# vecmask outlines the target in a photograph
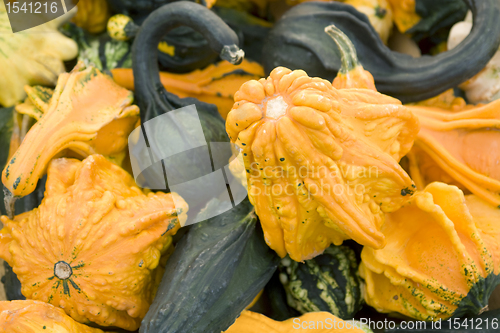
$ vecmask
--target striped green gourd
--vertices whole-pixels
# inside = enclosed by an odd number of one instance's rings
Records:
[[[302,313],[321,311],[327,311],[343,319],[350,319],[360,308],[363,301],[362,292],[362,282],[358,273],[358,261],[353,250],[346,246],[329,246],[323,254],[302,263],[296,262],[287,257],[282,260],[280,266],[280,280],[285,288],[287,295],[287,301],[290,306]]]

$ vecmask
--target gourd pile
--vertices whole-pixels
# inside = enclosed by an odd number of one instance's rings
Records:
[[[0,193],[0,256],[6,271],[2,280],[8,300],[0,301],[0,332],[30,332],[253,333],[262,332],[410,332],[407,322],[426,321],[429,325],[440,322],[443,328],[490,332],[500,329],[500,141],[500,2],[496,0],[344,0],[334,1],[282,0],[212,0],[180,1],[80,0],[76,8],[55,20],[21,33],[11,33],[6,7],[0,2],[0,161],[3,189]],[[229,148],[220,153],[235,180],[246,188],[247,198],[222,214],[210,214],[222,206],[222,194],[205,182],[197,182],[195,201],[175,191],[175,184],[157,187],[134,174],[133,133],[142,133],[149,120],[195,104],[206,142],[226,143]],[[191,180],[211,172],[203,168],[204,154],[173,155],[146,172],[155,179],[169,172],[177,179]],[[174,126],[165,126],[148,138],[144,159],[153,146],[163,151],[179,137],[192,135]],[[379,329],[384,320],[394,324]],[[188,219],[202,221],[189,226]]]

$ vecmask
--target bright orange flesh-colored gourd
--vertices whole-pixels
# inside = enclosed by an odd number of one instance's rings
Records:
[[[115,83],[111,78],[93,67],[86,68],[81,61],[70,73],[60,74],[58,83],[49,103],[44,106],[42,98],[31,102],[36,106],[40,106],[43,114],[40,119],[29,131],[21,145],[3,171],[2,176],[2,181],[5,187],[15,196],[22,197],[32,192],[35,188],[39,178],[43,175],[50,160],[59,153],[66,149],[70,149],[83,157],[98,153],[104,155],[123,154],[127,145],[128,134],[133,129],[139,118],[139,108],[132,104],[133,94]],[[31,88],[26,88],[29,93]]]
[[[51,333],[104,333],[102,330],[86,326],[75,321],[70,317],[61,309],[50,304],[42,302],[30,300],[23,300],[21,301],[4,301],[0,302],[0,332],[17,333],[38,333],[42,332]]]
[[[288,253],[293,260],[300,261],[316,256],[332,243],[339,245],[343,240],[351,238],[362,244],[380,248],[386,243],[379,230],[385,213],[398,209],[413,191],[414,186],[410,178],[396,162],[410,150],[419,127],[417,118],[397,100],[376,92],[371,75],[359,66],[360,75],[344,75],[357,67],[358,61],[351,42],[340,30],[331,25],[325,29],[340,48],[343,60],[339,78],[333,85],[322,79],[308,77],[304,71],[292,71],[281,67],[274,69],[269,78],[245,83],[235,95],[235,104],[227,119],[226,126],[230,139],[242,149],[250,199],[262,223],[266,241],[282,258]],[[353,89],[335,89],[335,83],[340,87],[349,87]]]
[[[172,241],[171,237],[186,219],[187,205],[182,198],[175,194],[153,193],[145,194],[136,186],[132,176],[100,155],[91,155],[83,161],[72,159],[57,159],[50,162],[44,198],[40,206],[32,211],[18,215],[12,220],[4,216],[0,217],[4,227],[0,233],[0,257],[10,264],[21,282],[23,295],[30,299],[40,300],[61,307],[74,319],[82,323],[93,322],[102,326],[115,326],[130,330],[138,328],[152,301],[159,281],[156,275],[161,255],[168,251]]]
[[[362,261],[360,272],[366,283],[366,303],[381,312],[397,312],[419,320],[433,320],[449,318],[453,315],[479,314],[488,303],[489,296],[500,279],[498,275],[500,271],[500,210],[473,195],[464,197],[463,193],[457,187],[436,182],[427,186],[424,191],[415,193],[408,203],[396,212],[387,214],[386,221],[381,230],[387,239],[387,246],[383,249],[364,248],[361,255]]]
[[[185,74],[177,74],[165,72],[160,72],[160,78],[162,83],[166,90],[182,98],[187,97],[194,97],[203,102],[215,104],[218,108],[220,114],[225,119],[234,102],[234,95],[242,84],[252,79],[258,79],[264,75],[264,70],[260,64],[245,59],[240,65],[234,65],[224,61],[210,65],[204,69],[198,70]],[[114,80],[120,85],[133,91],[134,85],[132,69],[119,68],[111,70]]]
[[[231,140],[241,148],[247,175],[249,197],[256,210],[262,224],[267,244],[283,257],[288,253],[293,260],[302,261],[320,254],[332,243],[341,244],[343,240],[351,238],[362,244],[380,248],[384,246],[385,240],[379,230],[383,222],[384,212],[390,212],[398,209],[413,191],[413,183],[397,162],[411,148],[418,129],[418,121],[408,109],[395,99],[367,89],[336,89],[327,81],[317,78],[311,78],[303,71],[279,67],[273,70],[269,78],[245,83],[235,95],[235,105],[227,117],[226,128]]]
[[[458,107],[456,113],[445,109],[415,105],[407,107],[420,119],[421,129],[415,142],[415,146],[408,155],[410,163],[410,173],[420,190],[431,181],[441,181],[456,184],[462,189],[469,191],[496,206],[500,206],[500,101],[497,100],[485,105],[470,106],[470,105]]]
[[[368,71],[364,70],[358,60],[356,51],[354,46],[347,36],[340,30],[333,25],[332,25],[325,28],[325,32],[331,37],[337,45],[340,51],[342,64],[340,70],[331,85],[337,89],[356,88],[368,89],[376,91],[376,89],[373,76]]]
[[[223,333],[259,333],[263,332],[270,333],[289,333],[293,332],[302,333],[310,332],[321,333],[335,332],[342,333],[364,333],[359,322],[345,321],[327,312],[311,312],[296,318],[291,318],[281,322],[271,319],[259,313],[248,311],[243,311],[232,326]]]

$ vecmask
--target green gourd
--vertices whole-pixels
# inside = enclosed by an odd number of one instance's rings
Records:
[[[351,319],[361,307],[363,302],[362,291],[362,283],[358,273],[358,261],[353,250],[346,246],[330,246],[320,255],[303,263],[299,263],[286,257],[280,263],[280,279],[286,291],[288,304],[301,313],[326,311],[342,319]]]
[[[179,241],[173,254],[169,259],[155,299],[142,323],[140,333],[200,333],[225,331],[264,287],[275,271],[279,262],[279,257],[265,243],[261,229],[257,228],[257,218],[249,201],[245,200],[235,208],[218,216],[193,225],[184,237]],[[216,198],[207,206],[207,212],[219,206],[220,202]]]
[[[131,51],[131,42],[125,41],[121,41],[113,39],[105,32],[99,35],[93,35],[72,23],[67,23],[62,28],[64,33],[68,35],[78,43],[78,60],[83,60],[87,65],[91,65],[102,71],[105,70],[110,70],[114,68],[132,68]]]
[[[14,107],[9,108],[0,108],[0,168],[3,169],[8,160],[9,149],[14,127],[14,118],[16,114]],[[2,262],[5,268],[5,275],[1,279],[8,300],[21,300],[25,299],[21,292],[21,285],[15,273],[13,272],[11,267],[6,262]],[[31,194],[20,199],[15,202],[15,211],[19,214],[29,211],[37,207],[41,202],[45,189],[45,184],[46,176],[38,184],[36,190]],[[3,189],[0,189],[0,215],[6,215],[7,213],[4,202],[4,193]]]
[[[353,43],[362,66],[374,76],[376,88],[380,92],[395,97],[405,103],[417,101],[435,96],[467,80],[483,69],[500,46],[500,2],[493,0],[472,0],[467,2],[473,14],[474,26],[469,36],[454,49],[434,56],[425,56],[414,58],[408,55],[392,51],[384,45],[364,14],[360,13],[351,6],[338,2],[308,2],[298,5],[287,11],[275,25],[267,37],[263,50],[263,66],[268,75],[276,66],[283,66],[292,69],[301,69],[307,72],[309,76],[334,80],[341,65],[339,50],[323,30],[332,23],[345,33]]]
[[[215,105],[202,102],[194,98],[181,98],[166,91],[161,83],[159,75],[158,57],[156,52],[157,46],[163,36],[173,29],[182,26],[189,27],[203,35],[211,49],[223,59],[238,65],[243,59],[243,53],[238,46],[238,36],[218,16],[203,6],[187,1],[169,3],[150,14],[139,30],[133,44],[132,52],[135,94],[135,98],[140,110],[141,121],[144,126],[149,126],[147,122],[159,116],[186,106],[195,105],[206,143],[221,142],[230,142],[225,130],[224,122]],[[177,184],[197,180],[195,193],[181,194],[189,201],[190,209],[199,204],[205,204],[207,200],[216,196],[211,184],[204,182],[201,177],[213,172],[206,150],[205,145],[163,160],[167,170],[167,191],[170,191],[171,181],[177,181]],[[167,152],[172,144],[173,137],[181,137],[188,141],[192,138],[190,133],[196,129],[189,127],[198,120],[194,116],[189,119],[183,119],[179,121],[172,119],[162,123],[160,129],[153,134],[145,133],[149,147],[156,147],[157,156],[170,156]],[[165,179],[161,166],[154,165],[143,172],[151,179]],[[214,162],[227,164],[231,155],[230,145],[228,143],[226,149],[220,152],[219,158]],[[190,197],[196,197],[195,202],[190,201]],[[207,195],[198,195],[200,192]],[[158,123],[152,122],[153,126]],[[153,183],[150,187],[155,188]]]

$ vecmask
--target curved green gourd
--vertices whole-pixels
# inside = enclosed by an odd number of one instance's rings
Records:
[[[238,36],[219,17],[203,6],[190,2],[185,1],[168,4],[151,13],[142,25],[135,38],[132,51],[135,93],[135,99],[139,107],[142,124],[158,116],[177,109],[195,104],[207,144],[215,142],[229,142],[225,129],[224,122],[217,110],[215,105],[202,102],[194,98],[181,98],[166,91],[160,81],[159,72],[157,46],[162,37],[173,29],[183,26],[191,28],[203,35],[211,49],[224,59],[236,64],[240,63],[243,59],[243,53],[238,47]],[[188,181],[207,174],[213,170],[205,170],[206,162],[203,152],[204,146],[199,151],[175,155],[175,164],[180,167],[169,168],[169,179]],[[148,144],[154,143],[160,149],[166,149],[174,132],[177,136],[189,138],[175,122],[171,122],[153,136],[147,135]],[[209,194],[208,198],[214,197],[210,184],[200,183],[197,192]],[[229,144],[219,161],[229,161],[231,154]],[[162,172],[152,171],[159,173],[152,178],[164,180]],[[205,197],[200,197],[200,202],[206,203]]]
[[[324,28],[333,24],[345,33],[354,44],[360,61],[364,68],[372,74],[378,91],[400,99],[404,103],[412,102],[432,97],[465,81],[480,71],[492,57],[500,45],[500,2],[493,0],[471,0],[467,2],[472,11],[475,24],[470,34],[457,48],[434,56],[423,56],[418,58],[392,51],[384,45],[364,14],[359,13],[351,6],[337,2],[309,2],[298,5],[286,12],[273,28],[267,38],[264,47],[263,65],[267,74],[278,65],[293,69],[303,69],[310,75],[333,80],[341,66],[340,55],[337,48],[328,35],[324,33]]]
[[[235,208],[218,216],[193,225],[186,235],[178,243],[173,254],[169,259],[156,297],[140,327],[140,333],[200,333],[225,331],[264,287],[275,271],[279,262],[279,257],[265,243],[262,231],[257,227],[257,218],[249,201],[245,200]],[[220,203],[216,200],[209,202],[209,208],[217,207]]]

